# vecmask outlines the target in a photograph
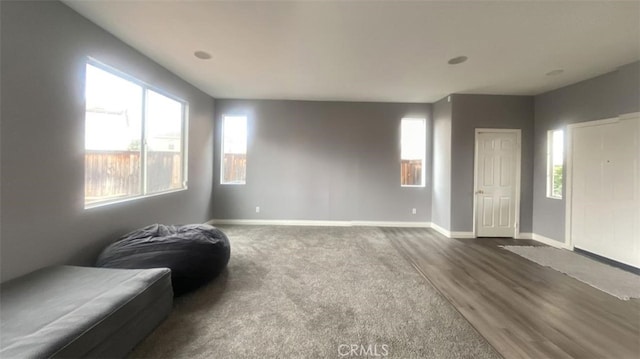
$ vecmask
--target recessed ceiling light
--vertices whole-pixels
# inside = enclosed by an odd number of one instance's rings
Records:
[[[203,51],[199,50],[194,52],[194,56],[198,58],[203,60],[207,60],[212,58],[212,56],[210,53]]]
[[[551,71],[547,73],[546,72],[546,76],[556,76],[561,74],[565,71],[562,69],[556,69]]]
[[[452,59],[448,60],[448,64],[454,65],[462,63],[466,61],[467,61],[468,57],[466,56],[457,56],[459,57],[450,58]]]

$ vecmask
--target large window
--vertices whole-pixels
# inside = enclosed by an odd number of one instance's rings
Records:
[[[185,103],[155,91],[143,83],[91,60],[86,66],[85,98],[86,102],[85,123],[85,207],[164,192],[186,188],[184,131],[185,127]]]
[[[246,184],[246,167],[247,163],[246,159],[247,145],[247,120],[246,116],[236,116],[224,115],[222,129],[223,134],[222,147],[221,170],[221,184]]]
[[[425,119],[419,118],[403,118],[401,122],[401,186],[425,186],[425,164],[426,142],[426,123]]]
[[[547,156],[547,197],[552,198],[561,199],[563,194],[563,168],[564,158],[563,154],[564,144],[564,135],[562,130],[553,130],[548,132],[547,145],[548,149]]]

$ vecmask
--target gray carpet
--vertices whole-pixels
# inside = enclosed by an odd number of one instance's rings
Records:
[[[566,274],[591,286],[624,300],[632,298],[640,298],[640,276],[600,262],[574,252],[566,250],[543,246],[501,246],[506,249],[540,265],[549,267]]]
[[[377,357],[402,358],[500,358],[494,350],[456,310],[401,257],[379,229],[371,228],[232,226],[219,226],[229,236],[232,247],[231,261],[223,276],[201,290],[177,299],[172,314],[162,325],[134,350],[131,357],[166,358],[306,358]]]

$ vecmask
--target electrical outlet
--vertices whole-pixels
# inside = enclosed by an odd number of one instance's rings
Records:
[[[255,208],[256,213],[260,213],[260,207],[258,206],[256,206],[256,210]]]
[[[414,214],[414,216],[417,212],[416,208],[412,208],[412,214]]]

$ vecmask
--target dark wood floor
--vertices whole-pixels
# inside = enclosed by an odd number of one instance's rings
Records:
[[[540,245],[534,241],[506,239],[449,239],[430,229],[406,228],[383,229],[394,245],[432,285],[436,287],[481,334],[506,358],[640,358],[640,299],[623,301],[552,269],[538,265],[499,247],[499,245]]]

